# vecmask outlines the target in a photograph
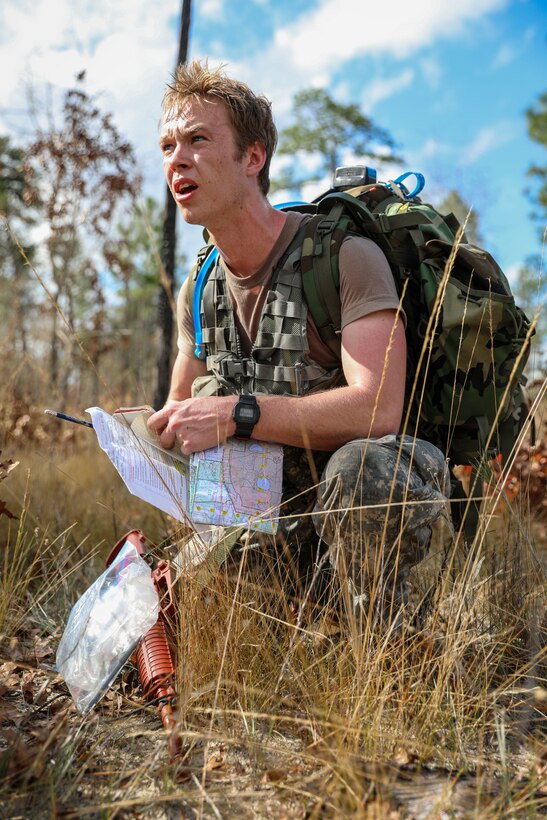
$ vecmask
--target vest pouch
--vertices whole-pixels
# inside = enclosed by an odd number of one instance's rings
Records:
[[[212,374],[197,377],[192,384],[192,398],[200,396],[210,396],[225,395],[227,391],[222,386],[216,376]],[[237,392],[234,387],[233,393],[236,394]]]

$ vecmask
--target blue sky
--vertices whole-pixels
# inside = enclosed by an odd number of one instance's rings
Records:
[[[400,170],[420,170],[428,181],[422,198],[437,201],[444,191],[454,187],[478,213],[485,244],[511,277],[525,257],[540,250],[537,227],[530,218],[531,205],[522,191],[527,184],[526,171],[532,162],[545,164],[545,152],[527,138],[525,112],[547,88],[547,7],[537,0],[461,0],[454,4],[431,0],[375,2],[363,0],[193,0],[190,55],[224,63],[228,71],[271,99],[279,129],[289,123],[293,94],[311,86],[326,88],[338,101],[355,103],[393,136],[405,161]],[[23,141],[28,134],[26,94],[31,85],[40,101],[48,85],[54,93],[72,84],[76,72],[87,69],[87,89],[101,94],[101,107],[112,112],[117,126],[135,146],[148,193],[164,199],[156,128],[162,91],[175,64],[179,0],[108,0],[2,0],[0,15],[0,131]],[[181,247],[191,256],[201,242],[197,229],[180,226]],[[395,168],[380,168],[380,176],[390,176]],[[306,191],[310,197],[318,192],[317,185]]]

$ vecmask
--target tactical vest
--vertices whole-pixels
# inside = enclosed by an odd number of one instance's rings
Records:
[[[311,359],[307,335],[308,308],[303,293],[302,276],[300,264],[304,231],[302,227],[273,272],[271,283],[263,307],[256,336],[249,355],[243,355],[223,268],[218,258],[205,284],[201,301],[201,321],[208,374],[193,381],[192,395],[266,394],[283,395],[302,395],[327,389],[344,382],[341,367],[329,371]]]

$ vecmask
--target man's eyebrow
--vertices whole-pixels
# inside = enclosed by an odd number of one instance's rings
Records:
[[[191,136],[200,131],[208,131],[208,127],[204,124],[198,123],[188,127],[184,129],[174,126],[169,126],[160,134],[159,139],[160,145],[163,140],[172,136],[174,132],[178,132],[184,136]]]

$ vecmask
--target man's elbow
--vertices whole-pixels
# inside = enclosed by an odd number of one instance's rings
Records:
[[[401,416],[397,419],[383,418],[376,421],[376,420],[371,424],[370,431],[367,437],[372,437],[376,438],[388,435],[396,435],[400,432],[401,426]]]
[[[379,437],[392,434],[395,435],[400,432],[403,421],[403,398],[398,397],[381,403],[373,412],[368,437]]]

